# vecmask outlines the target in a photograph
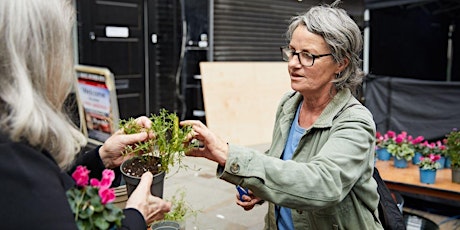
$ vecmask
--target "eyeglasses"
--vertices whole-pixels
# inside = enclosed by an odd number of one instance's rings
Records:
[[[290,48],[285,46],[284,47],[280,47],[280,48],[282,55],[282,60],[285,61],[289,61],[294,57],[292,56],[297,56],[301,65],[306,67],[310,67],[313,66],[315,59],[323,57],[332,55],[332,53],[316,55],[304,51],[300,52],[296,52]]]

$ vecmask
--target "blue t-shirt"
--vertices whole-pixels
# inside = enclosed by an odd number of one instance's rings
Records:
[[[282,160],[291,160],[296,149],[302,136],[305,132],[306,129],[299,126],[298,119],[302,103],[300,103],[298,108],[294,119],[291,126],[289,134],[284,151],[282,155]],[[277,224],[279,230],[294,230],[294,228],[291,213],[291,209],[280,206],[276,206],[275,213],[277,217]]]

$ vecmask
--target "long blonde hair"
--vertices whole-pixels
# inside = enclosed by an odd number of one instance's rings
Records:
[[[75,83],[75,77],[73,67],[72,29],[74,24],[75,12],[69,0],[1,0],[0,5],[0,127],[2,133],[8,135],[12,141],[23,141],[40,151],[49,151],[61,168],[68,165],[73,159],[75,155],[86,142],[85,137],[71,121],[64,111],[64,102]]]

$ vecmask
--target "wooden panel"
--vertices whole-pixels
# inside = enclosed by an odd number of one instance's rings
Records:
[[[202,78],[203,99],[206,115],[206,125],[212,130],[225,140],[232,143],[244,145],[257,145],[271,142],[272,133],[276,109],[282,95],[290,90],[290,79],[287,68],[287,62],[200,62]]]

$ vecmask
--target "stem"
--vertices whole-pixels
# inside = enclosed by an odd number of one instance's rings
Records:
[[[77,221],[79,217],[79,210],[80,206],[82,203],[86,192],[86,188],[85,188],[81,191],[83,191],[81,196],[79,200],[76,202],[77,204],[76,208],[75,221]]]

